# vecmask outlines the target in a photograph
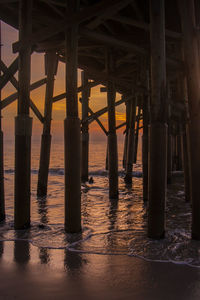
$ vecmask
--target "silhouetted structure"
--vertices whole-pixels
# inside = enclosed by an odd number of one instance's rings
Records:
[[[67,232],[81,232],[81,180],[88,181],[89,124],[95,120],[108,137],[109,197],[118,199],[118,162],[116,129],[126,125],[123,164],[126,170],[126,182],[132,182],[132,166],[136,161],[138,129],[143,128],[143,185],[144,200],[149,201],[148,222],[148,236],[154,238],[163,238],[165,231],[165,202],[167,181],[171,183],[171,173],[173,168],[184,169],[186,198],[192,200],[192,237],[200,240],[200,190],[199,186],[200,170],[200,126],[199,122],[200,102],[199,33],[198,0],[84,0],[67,1],[57,0],[20,0],[11,1],[1,0],[0,5],[0,19],[19,30],[19,41],[13,44],[13,51],[20,54],[8,68],[1,62],[1,69],[0,90],[10,81],[19,91],[1,101],[1,110],[18,98],[18,114],[16,118],[15,171],[15,228],[20,229],[30,226],[30,165],[32,120],[29,116],[29,106],[43,125],[43,129],[38,186],[38,195],[46,195],[50,153],[52,104],[66,97],[66,118],[64,122],[65,135],[65,227]],[[33,51],[44,52],[46,59],[46,78],[30,85],[30,58]],[[100,84],[106,87],[102,91],[107,93],[108,106],[96,112],[92,112],[88,102],[91,88]],[[53,85],[57,67],[57,60],[66,63],[66,93],[53,97]],[[30,98],[30,91],[46,83],[45,112],[43,116]],[[126,122],[116,127],[115,106],[126,103]],[[1,186],[0,201],[0,218],[4,219],[3,175],[2,151],[0,151],[0,182]],[[82,120],[79,121],[77,92],[82,92]],[[108,132],[98,118],[108,111]],[[82,84],[77,89],[77,68],[82,69]],[[0,150],[3,144],[3,134],[0,127]],[[122,95],[121,100],[115,101],[116,91]],[[19,83],[13,76],[19,70]],[[144,122],[140,128],[140,119]],[[81,131],[82,133],[82,151],[81,148]]]

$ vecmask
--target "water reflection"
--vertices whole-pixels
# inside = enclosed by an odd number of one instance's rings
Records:
[[[40,263],[43,264],[49,264],[50,262],[50,258],[49,249],[41,247],[40,249],[39,247],[39,255]]]
[[[84,265],[84,262],[82,258],[82,254],[80,253],[73,252],[66,249],[65,252],[64,264],[65,270],[69,273],[67,274],[72,275],[76,274],[81,273],[81,271]]]
[[[0,241],[0,260],[2,258],[4,251],[4,242],[2,241]]]
[[[38,213],[40,217],[40,222],[43,224],[47,224],[48,222],[48,214],[47,201],[47,197],[37,197],[38,209]]]
[[[29,232],[28,231],[24,232],[26,231],[19,232],[21,231],[16,231],[15,234],[16,239],[14,243],[14,260],[18,265],[23,267],[23,266],[27,265],[30,259],[30,243],[28,239]],[[25,238],[24,234],[25,232],[26,236]]]
[[[114,200],[110,199],[110,203],[108,216],[109,224],[108,229],[111,231],[115,229],[115,226],[117,222],[118,206],[118,200]]]

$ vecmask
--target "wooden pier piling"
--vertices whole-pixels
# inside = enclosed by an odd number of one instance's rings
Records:
[[[128,139],[128,135],[130,123],[130,110],[131,112],[130,105],[130,101],[125,101],[126,113],[126,127],[125,134],[124,143],[123,160],[123,166],[124,170],[126,168],[127,152]]]
[[[179,7],[181,19],[183,38],[183,45],[185,62],[187,81],[188,98],[190,115],[189,132],[190,161],[191,163],[191,177],[192,205],[192,238],[195,239],[200,240],[200,191],[199,187],[200,169],[200,161],[199,159],[200,147],[200,86],[199,82],[200,78],[199,59],[198,44],[198,40],[195,28],[195,20],[194,1],[182,0],[184,1],[179,1]]]
[[[50,159],[51,139],[51,128],[52,110],[52,106],[53,102],[52,102],[54,87],[54,76],[56,75],[57,67],[57,56],[55,50],[51,51],[47,51],[45,58],[45,67],[47,79],[46,89],[45,102],[44,116],[43,131],[41,143],[40,158],[39,171],[38,176],[37,195],[41,197],[46,196],[47,194],[48,176]]]
[[[82,146],[81,173],[81,180],[84,182],[88,181],[88,176],[89,170],[88,172],[89,154],[89,126],[88,121],[85,121],[82,125],[81,129],[82,133],[81,135],[82,139]],[[82,70],[81,77],[83,89],[82,94],[82,118],[83,120],[88,117],[89,109],[89,105],[88,107],[89,101],[89,97],[90,89],[85,87],[88,85],[88,79],[85,73]]]
[[[65,157],[65,230],[69,233],[76,233],[81,231],[81,158],[80,121],[78,115],[77,83],[77,61],[78,39],[78,24],[74,24],[66,30],[65,38],[66,36],[66,102],[67,116],[64,122],[64,135]],[[66,0],[67,8],[67,15],[75,13],[79,10],[79,1],[74,1]]]
[[[24,229],[30,226],[30,183],[31,161],[31,145],[32,123],[32,119],[29,115],[29,110],[30,100],[29,96],[30,92],[30,72],[31,50],[31,45],[26,42],[31,34],[32,26],[32,0],[21,0],[19,7],[19,39],[21,43],[21,46],[19,50],[19,79],[18,110],[18,114],[15,120],[15,210],[14,223],[15,229]]]
[[[168,134],[167,151],[167,184],[171,184],[172,182],[172,136],[170,130],[170,125],[168,122]]]
[[[115,109],[115,102],[116,92],[114,83],[112,80],[108,80],[107,83],[107,92],[108,114],[108,127],[109,131],[108,136],[108,161],[109,183],[109,197],[112,199],[117,199],[118,197],[118,161],[117,140],[116,130]],[[113,54],[112,49],[107,49],[106,62],[107,71],[108,75],[114,73],[115,69],[114,62],[114,58]]]
[[[0,222],[5,220],[5,204],[4,187],[4,160],[3,143],[3,139],[2,122],[2,110],[1,106],[0,107]],[[1,20],[0,23],[0,61],[1,59],[1,46],[2,48],[1,41]],[[0,105],[1,105],[1,90],[0,91]]]
[[[151,122],[149,126],[149,179],[148,177],[149,185],[149,194],[148,198],[149,202],[148,213],[148,237],[158,239],[163,238],[165,233],[165,201],[167,177],[167,128],[166,119],[167,115],[166,94],[166,69],[165,46],[165,15],[164,0],[152,0],[150,3],[150,24],[151,46],[151,88],[152,92],[151,97]]]
[[[128,136],[127,147],[127,151],[126,170],[126,174],[124,179],[126,184],[131,184],[132,182],[132,172],[134,156],[135,130],[136,112],[137,98],[133,96],[133,100],[131,101],[130,114],[130,119]]]
[[[145,203],[148,199],[148,134],[149,116],[148,107],[149,97],[147,96],[143,96],[143,127],[142,146],[142,161],[143,179],[143,199]]]
[[[133,163],[136,164],[137,162],[138,147],[139,137],[139,129],[140,125],[141,109],[139,105],[138,106],[138,112],[136,120],[136,124],[135,137],[134,148],[134,152]]]

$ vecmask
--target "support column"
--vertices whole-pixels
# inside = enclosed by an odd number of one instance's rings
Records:
[[[2,115],[1,106],[0,109],[0,222],[5,220],[5,205],[4,188],[4,164],[3,157],[4,159],[3,148],[3,139],[2,122]],[[1,59],[1,24],[1,20],[0,23],[0,61]],[[1,90],[0,92],[0,105],[1,103]]]
[[[182,133],[181,124],[178,124],[177,129],[178,133],[177,131],[177,138],[176,136],[177,141],[176,146],[177,144],[176,154],[177,152],[177,171],[182,171],[183,167],[182,166],[182,149],[181,144],[182,136],[181,138]]]
[[[186,124],[184,124],[182,130],[182,136],[181,134],[182,140],[182,150],[183,160],[184,178],[184,182],[185,200],[186,202],[190,202],[191,200],[191,177],[190,168],[191,170],[190,163],[190,153],[188,137],[188,125]]]
[[[114,82],[108,79],[107,84],[107,92],[108,114],[108,132],[109,130],[108,137],[108,161],[109,183],[109,197],[112,199],[117,199],[118,197],[118,162],[117,141],[116,129],[115,112],[115,102],[116,92]],[[107,66],[107,73],[110,74],[110,73],[114,73],[115,69],[114,64],[114,60],[113,53],[111,49],[108,49],[107,52],[106,62]]]
[[[15,229],[23,229],[30,226],[30,182],[31,160],[31,143],[32,123],[32,119],[29,115],[30,93],[30,73],[31,51],[31,46],[26,43],[30,36],[32,29],[32,0],[21,0],[19,3],[19,40],[23,43],[19,51],[19,80],[18,85],[19,89],[18,98],[18,114],[15,120],[15,210],[14,223]]]
[[[140,120],[141,110],[139,105],[138,108],[137,120],[136,125],[135,137],[134,150],[134,156],[133,163],[136,164],[137,162],[138,145],[139,130],[140,122]]]
[[[105,166],[105,170],[108,171],[108,140],[107,138],[106,152],[106,157]]]
[[[64,122],[65,165],[65,230],[69,233],[76,233],[81,231],[81,152],[80,129],[80,121],[78,115],[77,83],[77,61],[78,39],[78,24],[74,24],[66,30],[66,96],[67,116]],[[70,14],[76,13],[79,9],[79,1],[73,1],[67,0],[66,2],[67,6],[66,17]]]
[[[149,96],[143,96],[143,127],[142,146],[142,160],[143,178],[143,200],[146,201],[148,200],[148,125],[149,121],[148,110],[148,106]]]
[[[37,195],[41,197],[46,196],[47,194],[48,176],[50,159],[51,139],[51,131],[52,109],[52,102],[54,87],[54,77],[56,73],[57,69],[57,56],[55,51],[47,51],[45,58],[45,67],[47,79],[46,90],[45,101],[44,118],[43,131],[41,143],[40,157],[40,161],[38,177]]]
[[[123,161],[123,167],[125,170],[126,166],[127,154],[128,136],[129,129],[130,119],[130,101],[126,101],[125,103],[126,109],[126,129],[124,143]]]
[[[163,238],[165,233],[165,202],[167,178],[167,126],[166,122],[167,116],[166,89],[166,69],[165,46],[165,15],[164,0],[150,0],[150,20],[151,50],[151,122],[149,128],[149,190],[148,227],[148,237],[156,239]]]
[[[168,104],[168,134],[167,151],[167,184],[171,184],[172,182],[172,135],[171,118],[171,106],[172,105]],[[170,103],[171,95],[171,85],[169,80],[167,83],[167,93],[168,103]]]
[[[191,176],[190,172],[191,168],[190,163],[190,150],[188,136],[189,138],[188,129],[189,114],[188,109],[188,95],[186,78],[185,73],[180,73],[179,78],[179,85],[178,85],[181,104],[183,105],[183,109],[180,122],[181,122],[181,145],[182,161],[184,173],[184,183],[185,197],[185,201],[187,202],[191,201]],[[184,55],[183,58],[184,60]]]
[[[89,130],[88,121],[87,121],[82,124],[82,159],[81,178],[83,182],[89,181],[88,180],[88,171],[89,151]],[[89,105],[88,107],[89,99],[89,94],[90,90],[88,88],[84,88],[85,87],[86,87],[88,83],[88,79],[83,70],[81,74],[82,83],[84,89],[82,93],[82,120],[86,119],[88,116],[89,109],[88,111]]]
[[[170,184],[171,184],[172,180],[172,137],[169,123],[170,121],[168,123],[168,136],[167,153],[167,183]]]
[[[135,134],[135,129],[136,111],[136,106],[137,102],[136,97],[133,97],[133,99],[131,103],[130,117],[129,130],[128,134],[127,151],[126,170],[126,174],[124,179],[125,183],[130,184],[132,183],[132,172],[134,156],[134,152]]]
[[[196,32],[194,1],[182,0],[184,1],[179,1],[179,8],[180,12],[182,29],[183,37],[183,45],[185,62],[186,68],[189,109],[190,114],[189,133],[190,160],[191,164],[191,176],[192,206],[192,238],[195,239],[200,240],[200,187],[199,183],[200,173],[200,159],[199,161],[200,146],[200,86],[199,82],[200,78],[199,59],[198,46],[198,40]]]

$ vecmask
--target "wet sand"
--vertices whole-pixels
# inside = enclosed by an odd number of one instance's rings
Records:
[[[71,299],[95,300],[120,299],[127,300],[131,299],[142,300],[170,300],[178,299],[185,300],[193,300],[200,299],[200,268],[196,268],[183,265],[178,265],[170,263],[165,263],[149,262],[142,259],[131,257],[124,255],[101,255],[74,253],[63,249],[48,249],[36,247],[26,241],[17,241],[13,242],[0,242],[0,299]]]

